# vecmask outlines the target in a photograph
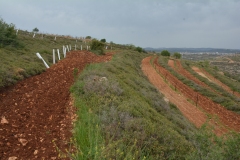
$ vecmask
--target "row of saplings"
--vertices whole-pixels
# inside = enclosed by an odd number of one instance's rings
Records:
[[[161,50],[161,55],[164,56],[169,56],[172,54],[167,50],[163,50],[162,52]],[[180,53],[176,52],[174,54],[173,52],[173,57],[177,59],[180,59],[182,55]]]

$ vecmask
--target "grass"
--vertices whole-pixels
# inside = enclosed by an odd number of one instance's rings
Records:
[[[190,139],[191,134],[196,130],[180,113],[173,104],[167,104],[163,99],[161,94],[151,85],[143,74],[140,67],[141,61],[146,55],[135,52],[127,52],[116,54],[110,62],[102,64],[92,64],[88,66],[71,89],[74,94],[76,99],[78,98],[84,100],[84,103],[76,105],[81,112],[83,105],[88,103],[87,108],[96,115],[99,122],[98,126],[101,126],[101,132],[94,132],[97,133],[102,133],[104,140],[98,148],[104,148],[96,159],[135,159],[164,159],[169,159],[173,158],[182,159],[187,153],[193,149],[191,144],[185,139]],[[108,80],[100,81],[101,77],[106,77]],[[91,128],[97,125],[93,123],[90,127]],[[77,143],[78,149],[81,145]],[[78,121],[82,120],[81,115]],[[80,152],[76,155],[81,155]]]
[[[163,99],[163,95],[153,86],[149,82],[141,70],[141,60],[147,55],[130,51],[122,51],[121,53],[115,54],[113,58],[110,62],[90,65],[83,71],[71,88],[71,91],[74,95],[77,102],[78,114],[78,119],[74,131],[74,135],[75,139],[86,140],[97,143],[90,145],[86,145],[76,140],[75,144],[79,150],[75,155],[76,159],[104,159],[174,159],[206,159],[210,156],[212,160],[217,158],[227,159],[232,156],[226,153],[226,150],[237,151],[233,156],[237,157],[239,153],[236,146],[239,142],[239,135],[229,135],[230,138],[217,137],[203,128],[199,130],[194,127],[180,112],[174,104],[166,103]],[[86,109],[87,114],[91,117],[89,123],[85,123],[88,118],[82,116],[82,111]],[[94,133],[93,137],[81,135],[88,135],[89,130]],[[219,143],[212,143],[213,137]],[[79,132],[80,128],[84,128],[83,133]],[[93,153],[91,156],[87,153]],[[234,143],[235,147],[231,148]]]
[[[203,82],[217,92],[214,92],[204,87],[197,84],[191,80],[190,80],[178,73],[169,66],[168,65],[168,58],[160,56],[158,60],[159,64],[160,64],[165,68],[172,74],[185,84],[192,88],[194,90],[209,98],[213,101],[220,104],[225,107],[229,110],[239,113],[240,113],[239,102],[239,98],[229,93],[217,85],[209,81],[205,78],[199,75],[191,69],[191,66],[196,65],[194,66],[198,66],[200,65],[196,62],[188,61],[186,60],[182,61],[182,66],[189,72],[201,81]],[[207,68],[206,66],[205,69]]]
[[[182,66],[189,72],[203,82],[209,86],[213,89],[218,93],[218,95],[214,94],[209,94],[211,93],[207,90],[206,89],[203,93],[207,96],[212,98],[211,99],[215,102],[220,104],[224,106],[228,109],[235,112],[240,113],[239,102],[239,98],[223,89],[222,87],[217,85],[217,84],[211,82],[205,78],[199,75],[195,72],[192,70],[191,66],[197,66],[200,68],[202,68],[219,80],[222,79],[222,82],[228,86],[231,84],[230,87],[237,85],[238,82],[236,82],[230,79],[223,75],[219,74],[215,67],[209,65],[209,64],[207,61],[203,62],[192,62],[182,61]]]
[[[97,160],[102,159],[114,159],[118,160],[127,159],[147,159],[145,160],[157,159],[238,159],[240,155],[239,145],[240,141],[239,134],[232,133],[223,137],[217,137],[203,127],[199,130],[194,127],[180,112],[174,104],[165,102],[162,95],[148,80],[141,70],[141,60],[148,55],[142,53],[131,51],[133,46],[128,46],[112,44],[113,48],[117,50],[118,54],[115,54],[113,58],[110,62],[97,64],[89,64],[79,77],[76,68],[73,72],[75,81],[74,85],[70,89],[74,97],[78,118],[74,125],[73,140],[76,149],[76,153],[70,157],[77,160],[93,159]],[[40,33],[33,39],[29,33],[23,31],[19,31],[18,37],[23,47],[18,49],[11,47],[0,48],[0,88],[13,84],[27,77],[44,72],[45,67],[34,53],[39,52],[48,64],[52,65],[52,49],[57,48],[62,49],[62,45],[74,45],[76,41],[70,37],[58,36],[56,42],[53,35],[45,35],[42,40]],[[77,44],[85,45],[85,43],[77,42]],[[45,134],[51,134],[49,130]]]
[[[36,55],[38,51],[44,59],[48,64],[48,65],[52,65],[52,53],[54,48],[60,49],[61,59],[63,58],[62,49],[63,45],[71,45],[73,51],[75,48],[75,44],[77,44],[79,50],[81,44],[85,48],[86,44],[80,41],[76,42],[75,38],[57,35],[56,41],[54,40],[55,36],[53,35],[44,35],[42,40],[42,34],[36,34],[35,38],[32,38],[33,35],[27,32],[19,30],[17,37],[22,47],[17,48],[9,46],[4,47],[0,48],[0,88],[8,86],[14,84],[18,81],[31,76],[44,72],[46,68],[43,63]]]

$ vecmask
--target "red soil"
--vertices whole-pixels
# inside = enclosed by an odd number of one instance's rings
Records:
[[[198,127],[206,121],[206,117],[203,113],[199,112],[201,110],[209,115],[210,115],[211,119],[210,123],[215,127],[215,134],[220,135],[228,130],[226,129],[234,130],[238,132],[240,131],[240,115],[233,112],[227,110],[223,107],[213,102],[206,97],[194,91],[189,87],[184,84],[180,81],[164,68],[159,65],[156,58],[154,61],[154,65],[156,70],[151,66],[150,61],[151,57],[147,57],[142,62],[142,68],[144,72],[152,83],[172,102],[177,105],[180,110],[186,117]],[[163,79],[167,80],[173,86],[185,96],[180,100],[175,91],[169,87]],[[185,103],[186,99],[191,99],[200,109],[196,110],[196,106],[195,106],[190,103]],[[181,105],[184,102],[185,111]],[[156,72],[158,71],[163,77],[163,78]],[[213,119],[213,117],[217,117],[219,119]],[[201,119],[201,123],[196,123]],[[190,113],[187,112],[190,111]]]
[[[196,72],[201,75],[203,75],[212,82],[220,86],[225,90],[230,93],[236,95],[234,96],[240,97],[240,93],[236,92],[232,92],[234,91],[229,87],[214,77],[206,71],[204,69],[200,69],[197,67],[192,67],[192,69]]]
[[[208,117],[196,107],[192,104],[187,101],[186,97],[183,96],[179,94],[172,89],[170,87],[164,80],[164,77],[161,77],[153,67],[151,66],[150,61],[150,59],[153,57],[148,57],[142,60],[142,69],[145,75],[147,75],[148,78],[150,82],[160,90],[160,92],[164,94],[164,95],[168,100],[176,105],[186,118],[187,118],[194,124],[198,127],[200,127],[206,122],[207,118]]]
[[[69,142],[72,135],[71,131],[74,117],[74,107],[72,107],[69,89],[74,80],[73,73],[74,68],[77,68],[80,73],[83,70],[86,64],[107,61],[111,59],[111,55],[101,56],[97,56],[87,51],[73,51],[68,53],[67,52],[67,57],[51,67],[41,74],[24,80],[11,87],[5,88],[0,91],[0,158],[2,160],[8,160],[9,158],[27,160],[41,159],[50,160],[60,159],[59,154],[59,150],[66,154],[65,150],[72,151],[71,144]],[[66,160],[70,158],[62,158]]]
[[[175,61],[177,66],[178,67],[174,67],[170,64],[175,62],[174,61],[175,60],[170,60],[167,62],[169,63],[167,64],[179,73],[187,78],[187,79],[191,80],[197,84],[204,87],[209,89],[213,91],[213,92],[217,92],[215,91],[210,87],[203,82],[198,79],[195,77],[190,73],[182,67],[181,62],[178,60]],[[173,61],[172,62],[169,62],[169,61]]]

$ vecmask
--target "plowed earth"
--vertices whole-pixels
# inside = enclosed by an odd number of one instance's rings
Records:
[[[71,146],[69,141],[72,134],[71,132],[74,115],[74,108],[71,104],[71,101],[69,89],[74,80],[73,73],[74,68],[77,68],[80,73],[83,70],[86,64],[100,62],[109,61],[111,58],[111,53],[104,56],[97,56],[87,51],[73,51],[68,53],[67,52],[67,57],[51,67],[41,74],[24,80],[13,86],[0,91],[0,121],[1,119],[0,128],[0,160],[29,160],[40,159],[51,160],[60,159],[59,154],[66,152],[65,150],[71,151]]]
[[[238,132],[240,131],[240,115],[227,110],[223,107],[213,102],[209,99],[198,93],[194,91],[189,87],[184,84],[180,81],[164,68],[157,63],[157,58],[153,61],[155,69],[151,66],[150,61],[152,57],[148,57],[142,60],[142,69],[149,79],[151,83],[153,83],[170,101],[176,105],[183,114],[185,116],[194,124],[199,127],[208,120],[212,127],[213,126],[217,135],[220,135],[227,132],[227,130],[234,130]],[[168,82],[173,86],[172,88],[166,83]],[[173,88],[183,95],[178,94]],[[209,119],[206,118],[208,114]],[[192,100],[191,104],[189,100]]]
[[[191,80],[197,84],[201,86],[205,87],[215,92],[215,91],[203,82],[198,79],[195,77],[190,73],[183,68],[180,61],[178,60],[175,61],[176,63],[176,68],[175,65],[170,65],[175,63],[174,62],[174,60],[169,60],[169,65],[175,70],[179,73],[184,76],[190,80]]]
[[[220,86],[225,90],[230,93],[236,95],[234,96],[240,97],[240,94],[237,92],[233,92],[233,90],[229,87],[214,77],[206,71],[203,69],[201,69],[197,67],[192,67],[193,70],[200,75],[207,78],[208,79],[212,82]]]
[[[190,73],[186,70],[185,70],[181,64],[180,60],[169,60],[168,63],[168,65],[179,73],[184,76],[190,80],[194,81],[195,83],[204,87],[211,90],[212,91],[218,94],[222,94],[214,90],[203,82],[198,79],[195,77]],[[223,83],[214,77],[206,71],[197,67],[193,66],[192,69],[193,70],[201,76],[207,78],[209,81],[218,85],[231,94],[233,94],[238,97],[240,98],[240,94],[237,92],[233,92],[233,90]],[[176,65],[175,67],[175,63],[176,61]]]

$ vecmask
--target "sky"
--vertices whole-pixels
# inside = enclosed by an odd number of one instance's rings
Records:
[[[240,49],[240,0],[0,0],[0,16],[5,22],[14,24],[19,29],[31,31],[36,27],[43,33],[48,33],[62,35],[70,35],[74,37],[83,37],[90,36],[99,40],[105,38],[107,42],[112,42],[120,44],[132,44],[136,46],[157,48],[161,47],[188,48],[215,48]]]

